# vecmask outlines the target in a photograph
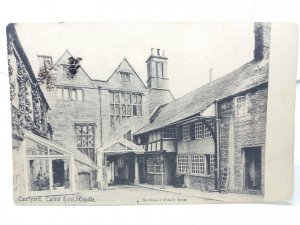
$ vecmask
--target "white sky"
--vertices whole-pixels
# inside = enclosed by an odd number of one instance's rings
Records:
[[[150,48],[157,48],[164,49],[169,60],[168,73],[170,80],[170,89],[176,98],[181,96],[199,87],[208,82],[209,68],[213,67],[213,79],[224,75],[253,59],[254,42],[253,23],[55,23],[51,24],[17,24],[17,31],[22,44],[34,70],[37,71],[38,67],[37,54],[52,56],[54,62],[68,49],[73,56],[83,58],[81,64],[85,70],[92,78],[106,80],[125,56],[145,83],[147,74],[145,61],[150,54]]]

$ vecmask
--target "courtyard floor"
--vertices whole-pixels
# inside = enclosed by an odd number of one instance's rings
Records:
[[[90,191],[79,193],[78,196],[80,196],[84,199],[89,197],[93,198],[94,202],[87,202],[87,203],[99,205],[133,205],[140,204],[144,205],[151,204],[185,204],[208,203],[243,202],[263,202],[263,196],[241,194],[210,192],[203,192],[199,190],[194,189],[182,188],[176,188],[172,186],[164,186],[164,187],[152,185],[143,185],[145,184],[137,186],[127,185],[110,186],[107,190],[101,191]]]
[[[18,197],[16,203],[23,205],[78,205],[145,205],[154,204],[159,205],[163,204],[167,205],[174,204],[188,204],[211,203],[224,203],[228,202],[232,203],[245,202],[263,202],[263,196],[240,194],[209,192],[203,192],[199,190],[186,188],[176,188],[172,186],[166,186],[162,187],[158,185],[157,186],[153,185],[142,184],[137,186],[131,185],[121,185],[111,186],[107,189],[102,191],[100,190],[94,190],[82,191],[75,194],[63,194],[35,197]]]
[[[120,185],[122,186],[116,186],[110,187],[106,190],[102,191],[92,191],[80,192],[77,197],[81,203],[85,204],[106,205],[135,205],[140,204],[144,205],[151,204],[185,204],[208,203],[215,203],[222,202],[219,200],[209,199],[204,197],[196,196],[191,196],[184,193],[177,193],[168,191],[165,189],[159,189],[140,186]],[[93,202],[89,202],[88,198],[93,198]],[[85,198],[88,202],[83,202]]]

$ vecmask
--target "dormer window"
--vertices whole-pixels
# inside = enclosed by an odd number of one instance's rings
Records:
[[[121,76],[122,83],[123,82],[130,82],[130,73],[124,72],[120,72]]]

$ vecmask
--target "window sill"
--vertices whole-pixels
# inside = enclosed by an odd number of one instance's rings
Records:
[[[160,175],[164,174],[165,176],[165,171],[164,173],[158,172],[147,172],[147,174]]]
[[[214,178],[214,176],[210,175],[195,174],[191,173],[180,173],[176,172],[180,175],[184,175],[193,176],[199,177],[210,178]]]

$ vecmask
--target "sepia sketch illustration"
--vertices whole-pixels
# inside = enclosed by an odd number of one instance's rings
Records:
[[[81,54],[72,55],[72,49],[57,49],[58,55],[52,56],[36,50],[36,59],[28,56],[18,29],[19,24],[9,24],[7,29],[12,125],[14,178],[14,199],[17,204],[113,205],[128,204],[184,204],[212,202],[261,202],[264,196],[266,131],[268,92],[271,23],[252,23],[252,32],[245,34],[253,37],[252,59],[217,78],[213,78],[213,68],[207,69],[208,82],[193,89],[183,87],[187,93],[175,99],[170,86],[173,75],[168,72],[170,68],[168,50],[159,48],[143,49],[149,55],[143,59],[146,73],[146,80],[142,79],[128,59],[123,58],[111,74],[102,80],[91,78],[83,65],[85,59]],[[38,64],[38,71],[33,68],[32,61]],[[94,63],[102,64],[96,58]],[[46,41],[44,45],[52,45]],[[127,51],[135,51],[130,47]],[[59,59],[54,61],[52,57]]]

